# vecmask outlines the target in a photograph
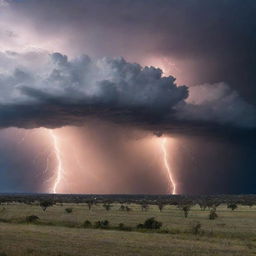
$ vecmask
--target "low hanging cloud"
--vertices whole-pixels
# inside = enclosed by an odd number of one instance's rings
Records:
[[[26,53],[6,52],[0,54],[0,127],[21,127],[26,128],[43,127],[59,127],[67,125],[81,125],[90,117],[101,118],[116,122],[124,122],[156,130],[160,130],[164,127],[182,126],[188,126],[192,123],[202,124],[211,123],[219,125],[227,125],[235,127],[252,128],[256,127],[255,108],[243,101],[237,93],[233,91],[224,83],[191,87],[176,85],[175,78],[171,76],[165,77],[159,68],[151,67],[143,67],[135,63],[130,63],[122,58],[114,58],[92,59],[86,55],[70,60],[65,55],[58,53],[49,54],[45,52],[32,52]]]

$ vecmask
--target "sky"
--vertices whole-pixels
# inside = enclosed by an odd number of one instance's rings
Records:
[[[255,73],[256,57],[256,22],[255,18],[256,4],[255,0],[215,0],[163,0],[159,1],[143,0],[0,0],[0,192],[86,193],[99,193],[190,194],[255,193],[256,144],[256,77]]]

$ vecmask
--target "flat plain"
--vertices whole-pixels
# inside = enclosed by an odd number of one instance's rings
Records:
[[[112,255],[160,255],[191,256],[232,255],[243,256],[256,255],[256,206],[251,207],[239,205],[237,209],[233,211],[224,204],[217,207],[218,218],[209,220],[209,209],[201,210],[198,205],[194,205],[189,212],[188,217],[184,218],[184,212],[173,205],[166,205],[161,212],[156,205],[150,205],[148,209],[143,211],[140,204],[129,204],[130,211],[121,211],[119,202],[112,204],[112,208],[108,211],[101,204],[93,205],[91,211],[85,203],[78,204],[68,203],[62,204],[58,203],[48,208],[44,212],[38,204],[8,203],[0,206],[0,256],[17,256],[30,255],[41,256],[45,255],[49,256]],[[152,216],[164,224],[160,230],[137,230],[136,226]],[[93,224],[97,221],[109,220],[109,225],[108,229],[84,228],[83,223],[87,220]],[[34,223],[26,223],[26,216],[36,215],[40,219]],[[132,231],[117,230],[120,223],[132,229]],[[195,233],[194,228],[198,223],[200,227]],[[66,208],[72,208],[72,213],[67,213]]]

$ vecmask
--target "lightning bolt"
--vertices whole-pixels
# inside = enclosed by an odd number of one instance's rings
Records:
[[[169,180],[170,187],[169,189],[171,194],[176,194],[176,184],[172,175],[172,172],[168,162],[167,151],[166,147],[167,139],[168,138],[164,138],[166,137],[160,139],[160,144],[161,150],[163,154],[163,160],[164,166],[167,172]]]
[[[58,138],[57,137],[52,130],[48,130],[49,134],[52,139],[53,143],[54,151],[56,157],[57,165],[56,171],[56,175],[53,186],[52,190],[55,195],[57,192],[58,187],[63,177],[64,171],[62,163],[61,155],[58,142]]]

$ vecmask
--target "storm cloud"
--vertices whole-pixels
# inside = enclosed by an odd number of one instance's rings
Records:
[[[174,125],[187,125],[191,122],[212,123],[237,127],[254,128],[256,124],[255,108],[246,102],[234,91],[227,85],[223,83],[212,85],[202,85],[189,88],[184,85],[178,87],[173,76],[164,76],[161,69],[150,66],[143,67],[136,63],[127,62],[124,58],[114,58],[92,59],[86,55],[69,60],[67,56],[60,53],[31,52],[27,53],[6,52],[0,55],[1,61],[0,66],[1,70],[0,81],[1,90],[0,101],[0,122],[2,127],[8,127],[13,126],[25,128],[46,127],[59,127],[67,125],[79,125],[85,122],[88,117],[101,118],[116,122],[125,122],[134,125],[142,125],[159,129],[163,126]]]

